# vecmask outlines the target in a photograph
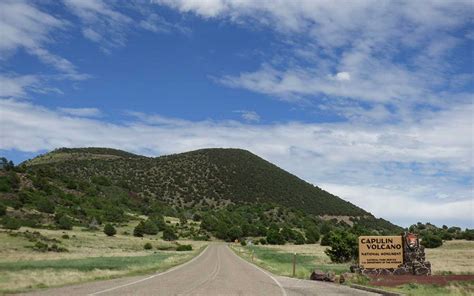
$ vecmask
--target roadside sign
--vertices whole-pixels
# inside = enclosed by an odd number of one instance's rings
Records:
[[[396,268],[403,263],[403,251],[402,236],[359,236],[359,265],[365,268]]]

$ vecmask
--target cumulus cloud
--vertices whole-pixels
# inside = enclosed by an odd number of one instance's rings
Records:
[[[426,114],[422,120],[416,123],[398,125],[382,124],[378,126],[357,125],[346,123],[319,124],[294,122],[257,125],[232,121],[193,121],[164,117],[156,114],[130,113],[130,120],[113,124],[101,119],[86,118],[60,110],[53,110],[29,103],[12,100],[0,100],[0,122],[2,138],[9,140],[0,142],[0,149],[14,149],[30,152],[53,149],[59,147],[104,146],[127,150],[133,152],[157,155],[181,152],[208,147],[239,147],[253,152],[314,184],[335,192],[359,205],[373,211],[374,215],[391,218],[398,223],[409,223],[414,222],[400,215],[401,207],[384,207],[376,205],[395,203],[397,197],[401,201],[421,206],[432,204],[422,213],[425,219],[434,221],[439,218],[454,219],[456,215],[465,226],[471,223],[467,206],[472,197],[468,181],[473,172],[472,151],[472,115],[473,105],[460,106],[440,113]],[[444,207],[453,211],[436,212]],[[378,202],[369,202],[376,197]]]

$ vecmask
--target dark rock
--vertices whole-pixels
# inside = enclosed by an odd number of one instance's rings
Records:
[[[322,281],[324,281],[325,276],[326,278],[326,273],[320,270],[317,270],[313,271],[310,277],[311,280]]]
[[[324,280],[325,281],[331,282],[335,282],[336,280],[336,274],[334,272],[330,271],[331,272],[327,272],[325,277]]]

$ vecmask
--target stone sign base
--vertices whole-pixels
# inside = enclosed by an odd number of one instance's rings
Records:
[[[356,265],[352,265],[350,268],[351,272],[359,273],[365,275],[371,276],[386,275],[431,275],[431,266],[430,262],[426,261],[424,247],[420,245],[418,240],[416,237],[416,242],[412,242],[412,244],[407,243],[407,239],[404,239],[404,263],[400,265],[396,268],[375,268],[369,269],[362,266]],[[408,237],[413,238],[414,234],[406,234],[404,238]]]

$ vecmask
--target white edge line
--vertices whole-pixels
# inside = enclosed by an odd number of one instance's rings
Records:
[[[196,260],[200,257],[205,253],[209,246],[208,244],[205,249],[197,256],[186,262],[180,265],[174,267],[164,272],[155,274],[148,277],[133,282],[118,286],[113,287],[103,290],[99,291],[89,294],[86,295],[90,296],[97,295],[103,293],[111,291],[128,286],[132,285],[151,279],[168,273],[181,268],[191,263]]]
[[[237,258],[259,270],[271,278],[279,287],[283,295],[283,296],[287,296],[286,290],[284,288],[276,278],[271,274],[265,270],[261,268],[256,265],[249,262],[244,259],[236,254],[228,245],[226,245]]]

